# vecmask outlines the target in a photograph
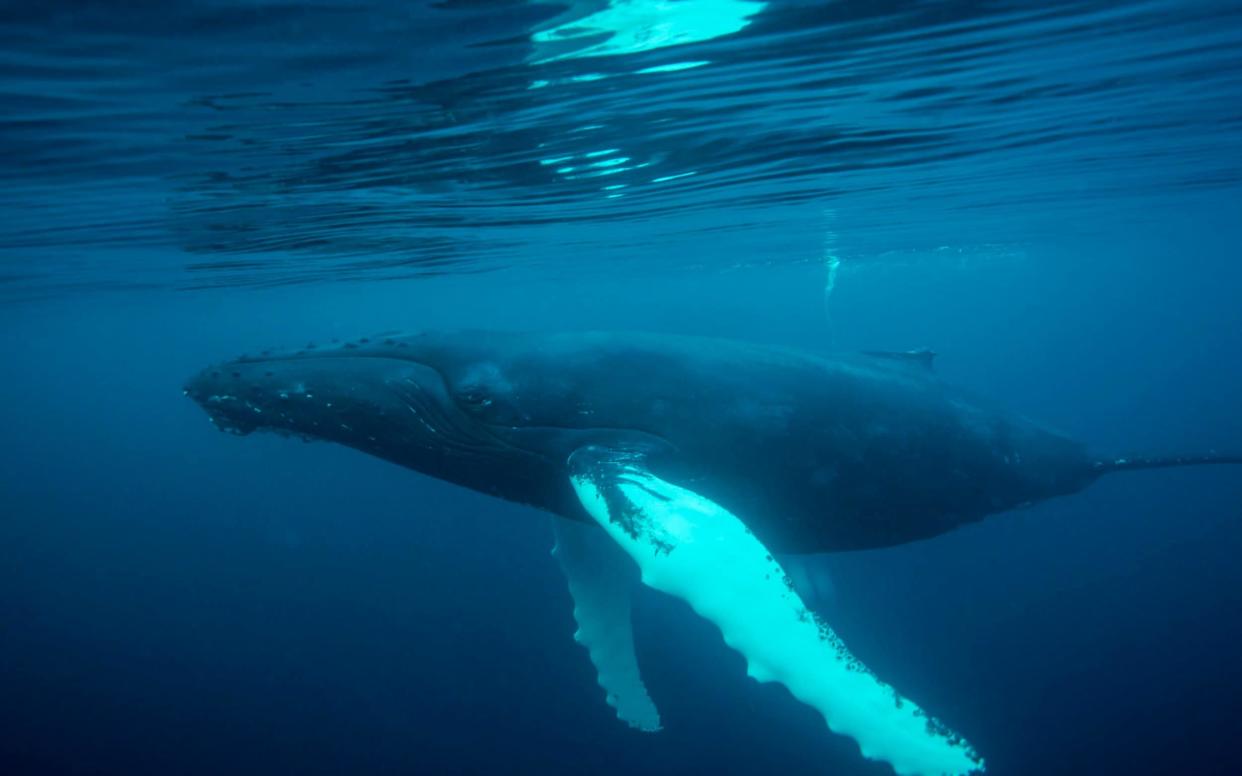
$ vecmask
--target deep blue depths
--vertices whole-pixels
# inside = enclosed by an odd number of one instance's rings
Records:
[[[526,34],[550,8],[499,2],[418,6],[238,5],[6,8],[0,270],[0,770],[6,773],[683,773],[882,773],[778,687],[755,685],[715,632],[679,603],[644,590],[635,610],[639,657],[667,730],[637,735],[612,719],[573,631],[569,599],[552,558],[546,518],[326,445],[218,434],[180,393],[181,380],[204,364],[249,350],[407,327],[629,328],[726,335],[819,348],[937,348],[943,376],[1111,453],[1242,449],[1240,113],[1238,6],[1052,4],[1037,13],[998,4],[773,4],[739,35],[689,47],[532,65]],[[899,549],[831,557],[833,625],[875,671],[972,739],[997,774],[1236,772],[1242,637],[1242,472],[1221,468],[1115,475],[1082,494]],[[616,147],[649,164],[600,179],[568,179],[540,159]],[[637,82],[638,68],[694,59],[713,64]],[[842,257],[836,287],[825,305],[825,253]],[[609,137],[581,144],[570,130],[587,122]],[[690,171],[675,190],[651,181]]]

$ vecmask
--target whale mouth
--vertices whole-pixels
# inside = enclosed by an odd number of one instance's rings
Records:
[[[259,431],[310,441],[324,441],[342,445],[432,477],[517,502],[553,508],[561,492],[548,493],[542,484],[555,479],[561,458],[544,448],[545,434],[536,433],[531,440],[485,424],[459,406],[441,370],[409,357],[335,352],[234,360],[202,371],[184,386],[184,394],[201,407],[217,430],[242,437]]]
[[[262,409],[231,394],[223,393],[206,395],[196,392],[188,385],[183,391],[184,395],[194,400],[207,414],[210,422],[221,431],[241,436],[247,435],[263,427],[259,418],[249,419],[246,411],[261,416]]]
[[[244,436],[265,427],[264,408],[243,381],[245,376],[230,363],[203,370],[183,386],[183,395],[191,399],[202,408],[214,426],[224,432]]]
[[[204,410],[213,424],[222,431],[242,435],[261,430],[319,438],[337,438],[355,431],[373,436],[379,430],[365,428],[366,424],[407,424],[411,416],[419,421],[415,426],[431,433],[451,434],[465,431],[441,406],[449,402],[441,375],[435,369],[411,360],[381,359],[337,355],[317,358],[298,357],[242,358],[202,370],[185,385],[182,392]],[[412,414],[403,417],[400,410],[406,409]]]
[[[464,411],[454,399],[439,369],[407,357],[396,358],[338,352],[240,359],[205,369],[186,383],[182,392],[200,406],[217,430],[242,437],[260,431],[301,439],[337,442],[428,473],[439,474],[442,468],[493,461],[542,458],[537,451],[523,449]]]

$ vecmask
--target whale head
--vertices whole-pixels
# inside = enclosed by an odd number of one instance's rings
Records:
[[[339,345],[246,356],[205,369],[188,381],[183,392],[203,408],[217,428],[235,435],[263,431],[345,445],[428,475],[514,501],[555,510],[570,494],[560,473],[576,441],[552,428],[530,427],[540,407],[518,402],[502,353],[504,344],[463,333],[372,338]]]

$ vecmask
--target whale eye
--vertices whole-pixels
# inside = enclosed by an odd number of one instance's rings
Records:
[[[484,409],[493,405],[493,399],[486,391],[474,385],[459,392],[457,397],[460,403],[467,409]]]
[[[495,415],[501,408],[493,405],[507,404],[508,397],[512,396],[512,387],[499,367],[489,362],[470,365],[458,379],[454,380],[452,394],[461,408],[469,412],[479,412],[488,411],[489,416]]]

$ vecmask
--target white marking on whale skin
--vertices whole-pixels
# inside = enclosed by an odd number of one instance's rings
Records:
[[[865,758],[887,761],[899,775],[956,776],[983,771],[984,764],[969,744],[873,675],[855,658],[833,631],[804,605],[773,556],[737,517],[713,502],[693,492],[664,481],[630,464],[623,464],[619,475],[599,472],[571,476],[571,483],[587,511],[638,564],[644,584],[681,598],[720,628],[725,642],[748,660],[748,674],[760,681],[780,681],[800,700],[821,712],[832,731],[854,738]],[[624,504],[626,514],[611,515],[609,509],[619,501]],[[611,503],[600,488],[607,487]]]

